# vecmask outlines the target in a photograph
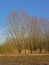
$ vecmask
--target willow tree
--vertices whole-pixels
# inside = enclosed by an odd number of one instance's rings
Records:
[[[29,23],[30,33],[29,31],[30,35],[30,46],[31,54],[34,49],[36,51],[38,48],[38,39],[39,35],[38,24],[37,26],[38,21],[36,17],[31,17],[33,18],[29,18],[29,22],[27,23]]]
[[[8,38],[12,38],[13,40],[13,42],[16,46],[20,54],[21,52],[21,43],[20,39],[19,26],[19,18],[18,14],[14,11],[12,12],[11,12],[9,16],[7,18],[7,26]],[[18,44],[18,48],[17,46]]]
[[[47,19],[43,18],[42,24],[44,32],[45,39],[45,43],[44,46],[46,47],[44,47],[48,52],[49,50],[49,21]]]
[[[26,26],[27,20],[27,16],[24,10],[21,15],[19,15],[14,11],[15,12],[11,12],[9,16],[7,18],[7,31],[9,36],[8,37],[13,39],[13,42],[16,46],[19,52],[20,53],[21,53],[22,47],[23,43],[24,44],[25,52],[26,54],[26,42],[24,41],[26,37],[27,39],[27,24]]]
[[[27,26],[27,21],[28,15],[26,11],[24,10],[22,10],[22,23],[21,27],[23,28],[21,28],[22,32],[21,30],[22,37],[22,41],[25,52],[26,55],[26,49],[28,49],[28,42],[27,37],[28,39],[27,31],[28,33]]]

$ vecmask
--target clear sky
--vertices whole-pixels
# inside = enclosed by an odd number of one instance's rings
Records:
[[[40,17],[44,17],[48,19],[49,19],[49,0],[0,0],[0,43],[1,43],[5,40],[4,35],[4,30],[3,25],[7,23],[5,23],[6,20],[7,15],[8,16],[11,11],[16,10],[18,12],[22,9],[24,9],[28,12],[29,16],[35,16]]]

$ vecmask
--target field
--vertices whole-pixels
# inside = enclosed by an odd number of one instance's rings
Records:
[[[35,54],[30,55],[22,54],[18,54],[20,55],[10,56],[0,56],[0,64],[5,65],[49,65],[49,55],[48,54],[46,55],[47,54],[43,55],[45,54],[41,55],[43,54],[38,55],[40,54],[37,54],[33,55]]]

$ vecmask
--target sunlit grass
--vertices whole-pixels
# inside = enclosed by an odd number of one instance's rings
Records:
[[[30,55],[24,54],[20,54],[16,56],[0,56],[0,62],[3,63],[21,63],[19,64],[23,63],[36,64],[49,64],[49,55]]]

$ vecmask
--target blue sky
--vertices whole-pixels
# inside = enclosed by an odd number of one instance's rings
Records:
[[[0,43],[1,43],[5,40],[4,33],[5,33],[4,30],[3,25],[7,24],[5,23],[6,19],[7,15],[8,16],[11,11],[15,10],[19,13],[21,9],[23,9],[27,11],[30,17],[31,16],[44,17],[48,19],[49,19],[49,0],[0,0]]]

